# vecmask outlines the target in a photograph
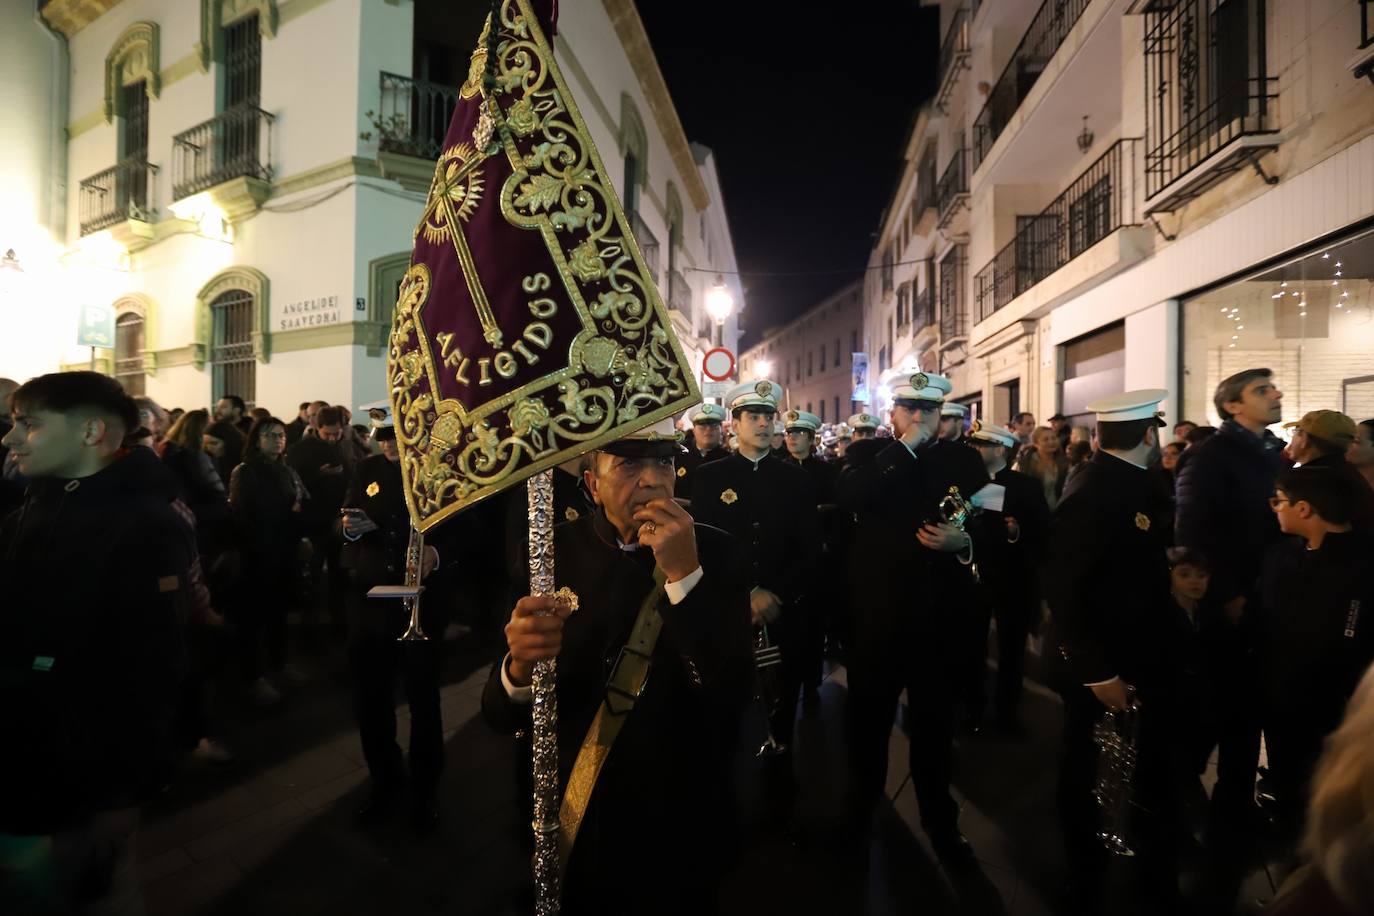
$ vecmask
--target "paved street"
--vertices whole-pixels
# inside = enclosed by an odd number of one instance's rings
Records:
[[[523,912],[522,883],[526,862],[519,825],[509,740],[488,731],[478,713],[490,653],[462,642],[450,646],[443,695],[447,758],[442,790],[443,822],[435,837],[415,840],[404,817],[370,832],[353,825],[355,796],[367,777],[349,710],[344,654],[336,649],[305,658],[316,678],[276,710],[257,713],[226,696],[226,736],[240,761],[222,770],[188,767],[172,792],[148,812],[140,839],[142,876],[152,916],[179,914],[511,914]],[[821,713],[803,718],[797,737],[805,761],[796,840],[758,823],[746,823],[747,850],[728,884],[729,912],[959,913],[1034,916],[1053,912],[1062,866],[1053,810],[1053,778],[1059,707],[1052,694],[1035,684],[1025,699],[1030,738],[1018,741],[986,733],[960,741],[955,764],[962,825],[980,857],[978,868],[961,875],[946,874],[936,863],[923,836],[906,766],[905,738],[895,729],[888,789],[893,803],[875,824],[866,878],[855,878],[856,851],[839,840],[844,674],[840,668],[824,684]],[[1269,895],[1270,881],[1262,870],[1249,877],[1239,899]]]

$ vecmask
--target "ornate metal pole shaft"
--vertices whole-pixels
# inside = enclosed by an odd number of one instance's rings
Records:
[[[556,659],[536,663],[532,677],[533,709],[532,747],[534,807],[533,827],[535,835],[534,878],[536,897],[536,916],[558,916],[560,904],[560,869],[558,856],[560,791],[557,734]],[[530,593],[535,596],[554,595],[553,492],[552,471],[544,471],[528,479],[527,486],[528,510],[528,550]]]

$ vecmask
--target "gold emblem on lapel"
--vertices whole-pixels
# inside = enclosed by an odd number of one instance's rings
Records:
[[[565,509],[565,518],[569,521],[574,521],[578,519],[580,515],[575,508],[570,506]]]
[[[1135,516],[1135,523],[1138,528],[1143,531],[1148,531],[1151,523],[1149,517],[1143,513],[1138,512]]]
[[[679,478],[685,477],[687,473],[686,467],[678,467],[676,473]]]
[[[370,497],[374,497],[379,493],[380,489],[379,484],[375,481],[368,485],[365,492]]]
[[[731,505],[737,501],[738,496],[734,490],[728,488],[721,493],[720,498],[721,502],[727,505]]]

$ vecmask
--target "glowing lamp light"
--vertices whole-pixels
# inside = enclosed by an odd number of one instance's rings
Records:
[[[723,325],[733,311],[734,305],[734,299],[724,281],[723,276],[718,275],[715,283],[708,291],[706,295],[705,306],[708,313],[717,325]]]
[[[770,378],[773,367],[771,361],[762,358],[755,363],[756,370],[758,378]]]

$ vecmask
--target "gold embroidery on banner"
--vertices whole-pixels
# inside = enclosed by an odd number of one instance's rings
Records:
[[[419,229],[431,244],[452,243],[492,353],[463,353],[447,331],[432,336],[425,330],[424,309],[433,285],[427,266],[414,263],[403,278],[390,340],[388,371],[407,502],[422,530],[493,492],[514,475],[522,478],[618,437],[627,426],[651,423],[700,398],[678,341],[670,331],[663,306],[602,163],[526,0],[504,0],[499,16],[494,93],[481,90],[487,43],[485,34],[473,56],[465,89],[485,92],[487,110],[501,116],[509,130],[490,134],[492,118],[480,116],[472,145],[460,143],[442,154]],[[494,200],[508,224],[539,232],[558,271],[524,277],[533,321],[523,328],[497,328],[460,225],[484,204],[484,159],[505,154],[513,170]],[[583,326],[568,345],[566,366],[555,360],[542,377],[466,410],[460,401],[441,398],[440,374],[476,391],[552,355],[554,299],[538,297],[556,282]]]

